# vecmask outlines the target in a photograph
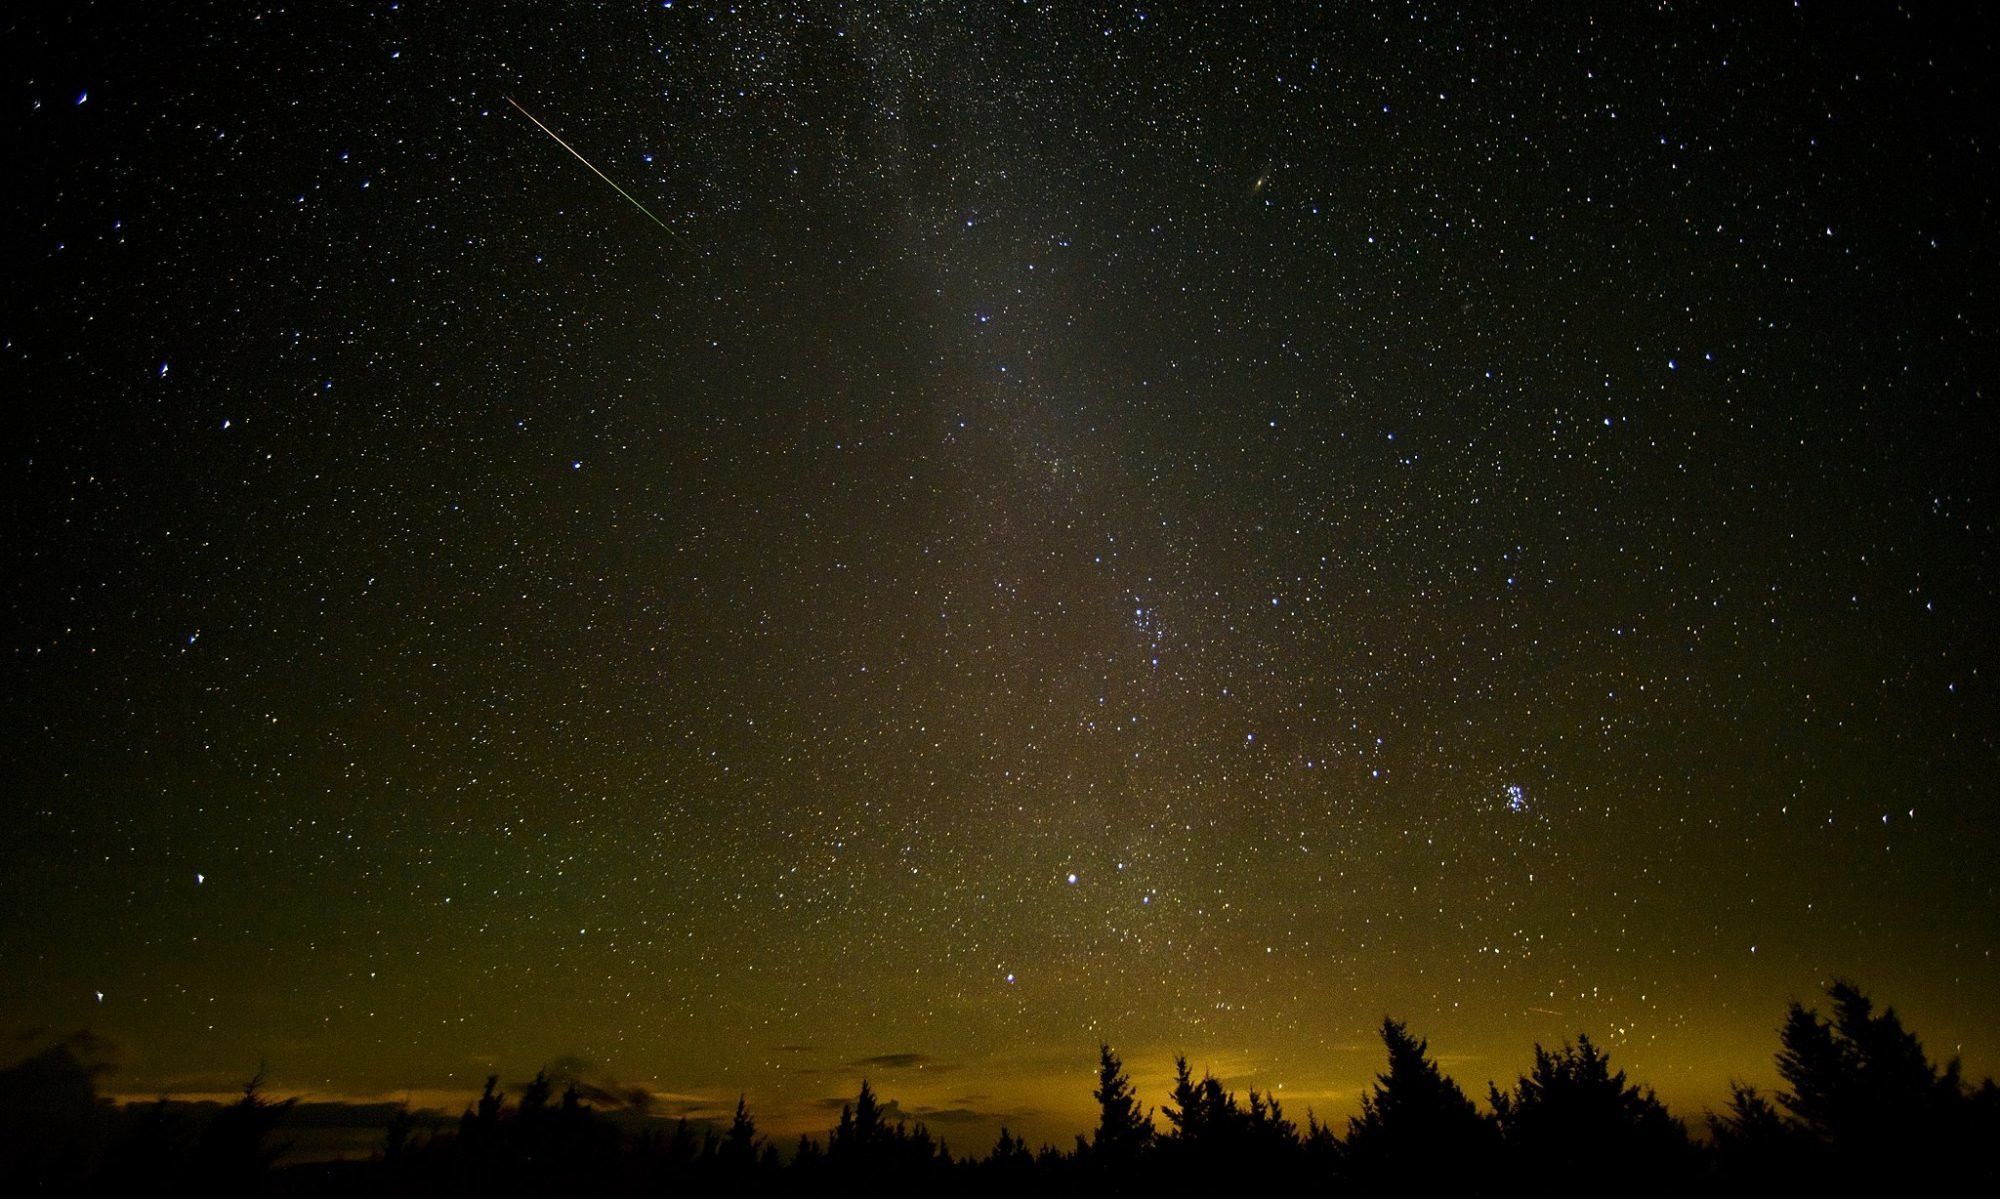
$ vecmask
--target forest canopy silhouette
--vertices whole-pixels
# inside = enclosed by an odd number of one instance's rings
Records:
[[[1306,1111],[1302,1124],[1270,1093],[1238,1095],[1179,1056],[1171,1089],[1149,1108],[1109,1044],[1099,1048],[1096,1126],[1067,1146],[1031,1145],[1004,1126],[991,1147],[955,1147],[884,1100],[866,1079],[827,1132],[782,1146],[761,1132],[747,1095],[725,1125],[616,1118],[633,1110],[617,1096],[540,1072],[512,1093],[493,1075],[455,1121],[426,1120],[406,1105],[382,1109],[374,1149],[366,1155],[282,1165],[298,1100],[269,1097],[261,1066],[232,1104],[114,1103],[98,1094],[108,1047],[82,1032],[0,1070],[0,1185],[11,1193],[185,1193],[298,1195],[1209,1194],[1248,1184],[1297,1192],[1363,1195],[1569,1193],[1907,1193],[1914,1188],[2000,1182],[2000,1087],[1966,1082],[1956,1060],[1939,1067],[1896,1015],[1844,980],[1827,988],[1827,1012],[1793,1001],[1780,1024],[1775,1065],[1784,1087],[1769,1095],[1737,1082],[1726,1105],[1693,1125],[1624,1073],[1587,1034],[1555,1047],[1535,1045],[1531,1069],[1509,1083],[1489,1082],[1483,1110],[1439,1065],[1426,1040],[1394,1018],[1379,1027],[1387,1061],[1343,1128]]]

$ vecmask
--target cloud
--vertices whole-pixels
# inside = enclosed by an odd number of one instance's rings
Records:
[[[971,1105],[967,1100],[974,1097],[960,1097],[947,1101],[954,1106],[936,1106],[922,1105],[906,1108],[898,1100],[890,1099],[881,1102],[883,1117],[887,1123],[920,1123],[934,1126],[996,1124],[1037,1115],[1033,1110],[985,1110]],[[812,1102],[816,1108],[835,1113],[853,1102],[850,1097],[823,1097]]]
[[[899,1101],[895,1099],[879,1100],[878,1105],[885,1121],[892,1123],[898,1120],[906,1120],[910,1118],[910,1112],[903,1108]],[[813,1101],[814,1105],[827,1111],[837,1111],[852,1104],[854,1097],[824,1097]]]
[[[957,1068],[952,1065],[939,1062],[927,1054],[911,1052],[901,1052],[874,1055],[849,1062],[848,1067],[858,1069],[880,1069],[891,1070],[916,1069],[931,1072],[941,1072]]]
[[[1013,1120],[1033,1113],[1020,1111],[987,1111],[964,1106],[946,1108],[930,1107],[919,1107],[914,1110],[914,1118],[929,1125],[988,1124]]]
[[[119,1054],[117,1045],[86,1027],[66,1034],[44,1027],[23,1027],[16,1029],[12,1037],[17,1047],[15,1051],[24,1060],[57,1048],[64,1049],[78,1061],[85,1064],[94,1077],[114,1071]]]
[[[72,1120],[85,1117],[100,1105],[96,1081],[113,1068],[104,1058],[111,1052],[107,1043],[86,1030],[60,1039],[17,1062],[0,1069],[0,1126],[13,1126],[27,1121]],[[33,1044],[35,1039],[23,1038],[22,1044]]]
[[[854,1067],[908,1068],[925,1066],[930,1060],[927,1054],[916,1053],[888,1053],[861,1058],[849,1064]]]
[[[705,1119],[720,1119],[729,1116],[733,1110],[735,1099],[731,1098],[726,1100],[694,1095],[674,1095],[653,1093],[654,1113],[677,1118],[688,1118],[692,1123]]]
[[[624,1084],[596,1068],[594,1063],[580,1055],[570,1054],[557,1057],[545,1067],[545,1072],[558,1091],[573,1086],[581,1099],[601,1109],[614,1109],[647,1116],[663,1106],[672,1108],[669,1097],[660,1095],[643,1086]],[[680,1109],[684,1114],[693,1110],[684,1104]]]

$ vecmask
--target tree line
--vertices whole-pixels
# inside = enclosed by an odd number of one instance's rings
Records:
[[[1483,1110],[1432,1058],[1426,1041],[1392,1018],[1379,1028],[1387,1063],[1342,1129],[1307,1112],[1301,1126],[1271,1093],[1239,1095],[1178,1057],[1173,1085],[1158,1109],[1145,1108],[1113,1048],[1100,1047],[1096,1126],[1067,1147],[1030,1145],[1005,1127],[984,1155],[960,1155],[923,1125],[896,1118],[866,1080],[823,1138],[804,1134],[781,1152],[741,1098],[728,1125],[621,1129],[572,1084],[560,1091],[540,1073],[510,1102],[495,1076],[453,1126],[423,1130],[408,1107],[396,1110],[369,1158],[277,1167],[292,1101],[267,1098],[258,1079],[196,1127],[166,1102],[126,1107],[113,1116],[44,1055],[0,1073],[0,1192],[84,1194],[349,1195],[1207,1195],[1247,1185],[1331,1196],[1574,1194],[1899,1194],[2000,1181],[2000,1088],[1966,1083],[1956,1060],[1938,1068],[1892,1009],[1880,1010],[1851,983],[1829,986],[1827,1015],[1793,1002],[1780,1029],[1776,1068],[1785,1086],[1771,1095],[1734,1083],[1727,1103],[1692,1127],[1619,1069],[1587,1035],[1553,1048],[1536,1045],[1532,1067],[1507,1087],[1489,1083]]]

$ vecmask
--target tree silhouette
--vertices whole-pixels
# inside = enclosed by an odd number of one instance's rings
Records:
[[[499,1090],[499,1075],[489,1075],[485,1081],[483,1091],[474,1108],[469,1106],[460,1118],[460,1143],[465,1146],[485,1146],[497,1140],[501,1114],[504,1107],[504,1097]]]
[[[2000,1143],[2000,1088],[1989,1076],[1978,1088],[1970,1090],[1956,1106],[1954,1117],[1940,1133],[1947,1144],[1945,1167],[1975,1185],[1983,1184],[1989,1193],[2000,1188],[2000,1156],[1992,1148]]]
[[[1608,1059],[1585,1034],[1581,1036],[1553,1052],[1535,1046],[1535,1064],[1510,1093],[1490,1087],[1490,1102],[1510,1156],[1537,1185],[1554,1185],[1561,1189],[1575,1189],[1620,1173],[1634,1178],[1637,1186],[1650,1193],[1683,1186],[1690,1164],[1686,1128],[1666,1110],[1651,1090],[1627,1084],[1624,1072],[1612,1072]]]
[[[396,1108],[384,1133],[382,1152],[384,1160],[393,1163],[401,1162],[410,1151],[412,1138],[415,1128],[415,1120],[406,1100]]]
[[[989,1163],[998,1169],[1019,1175],[1033,1165],[1033,1156],[1026,1142],[1012,1134],[1007,1126],[1003,1124],[1000,1129],[996,1143],[988,1159]]]
[[[754,1121],[748,1108],[745,1096],[740,1095],[730,1128],[724,1136],[720,1153],[721,1162],[727,1167],[739,1170],[748,1170],[755,1162],[760,1145]]]
[[[255,1190],[286,1146],[272,1144],[271,1137],[297,1102],[293,1099],[270,1101],[261,1092],[265,1071],[261,1068],[244,1086],[241,1099],[223,1108],[204,1130],[196,1146],[196,1171],[199,1184],[212,1193],[247,1194]]]
[[[1093,1094],[1099,1106],[1100,1117],[1090,1148],[1091,1157],[1103,1168],[1129,1168],[1149,1146],[1154,1136],[1150,1113],[1142,1114],[1129,1077],[1124,1073],[1121,1061],[1106,1043],[1100,1046],[1099,1084]]]
[[[1769,1100],[1748,1084],[1731,1082],[1731,1097],[1723,1113],[1708,1113],[1707,1118],[1716,1170],[1744,1193],[1767,1194],[1788,1184],[1796,1186],[1811,1169],[1807,1152],[1812,1145],[1798,1125],[1786,1119]]]
[[[1175,1057],[1175,1079],[1169,1106],[1161,1111],[1171,1127],[1173,1140],[1183,1145],[1201,1140],[1201,1127],[1204,1111],[1199,1085],[1193,1080],[1190,1066],[1184,1054]]]
[[[1343,1146],[1331,1126],[1318,1120],[1309,1108],[1307,1129],[1301,1140],[1301,1171],[1307,1178],[1322,1179],[1336,1176],[1342,1164]]]
[[[854,1104],[843,1106],[839,1123],[829,1135],[828,1157],[835,1162],[856,1162],[880,1157],[890,1134],[881,1106],[870,1083],[863,1078]]]
[[[95,1070],[64,1047],[0,1071],[0,1193],[142,1193],[515,1196],[928,1196],[1211,1196],[1248,1190],[1355,1195],[1685,1193],[1697,1187],[1722,1195],[1939,1193],[1955,1182],[1978,1194],[2000,1187],[1991,1146],[2000,1143],[2000,1086],[1967,1087],[1955,1062],[1938,1068],[1892,1010],[1879,1011],[1851,984],[1834,984],[1830,1018],[1792,1003],[1780,1036],[1778,1066],[1786,1087],[1774,1099],[1738,1082],[1699,1146],[1650,1091],[1633,1084],[1586,1035],[1553,1051],[1536,1045],[1533,1067],[1506,1090],[1490,1086],[1491,1116],[1483,1116],[1402,1022],[1382,1022],[1387,1064],[1366,1092],[1344,1140],[1309,1111],[1303,1136],[1274,1094],[1252,1088],[1244,1105],[1210,1072],[1198,1077],[1180,1056],[1158,1131],[1117,1054],[1101,1044],[1095,1088],[1096,1127],[1068,1153],[1046,1144],[1037,1152],[1006,1126],[984,1159],[956,1161],[947,1145],[864,1082],[824,1142],[802,1134],[786,1168],[741,1094],[727,1125],[663,1119],[646,1103],[569,1078],[559,1094],[545,1071],[518,1089],[514,1105],[494,1075],[451,1132],[417,1138],[418,1116],[405,1104],[387,1111],[380,1152],[365,1160],[278,1165],[277,1130],[294,1107],[264,1097],[261,1068],[236,1103],[111,1105],[95,1096]],[[622,1107],[615,1120],[593,1111],[586,1097]]]
[[[1256,1154],[1269,1156],[1274,1160],[1284,1159],[1300,1147],[1299,1133],[1296,1124],[1285,1116],[1281,1102],[1276,1096],[1267,1092],[1261,1094],[1253,1088],[1248,1092],[1247,1129],[1249,1146]]]
[[[1738,1082],[1731,1082],[1731,1098],[1724,1114],[1709,1113],[1707,1120],[1712,1139],[1721,1144],[1744,1146],[1775,1142],[1795,1135],[1796,1129],[1752,1086]]]
[[[1241,1141],[1247,1121],[1233,1094],[1227,1092],[1212,1074],[1205,1073],[1198,1082],[1193,1079],[1185,1056],[1176,1056],[1176,1079],[1171,1098],[1172,1106],[1163,1112],[1173,1129],[1172,1140],[1185,1149],[1197,1149],[1213,1154],[1226,1145]]]
[[[1433,1188],[1441,1191],[1462,1187],[1490,1165],[1494,1131],[1461,1089],[1428,1055],[1428,1042],[1410,1034],[1405,1024],[1385,1016],[1380,1032],[1388,1057],[1388,1068],[1362,1098],[1362,1114],[1351,1118],[1342,1161],[1348,1177],[1368,1189],[1396,1192]]]
[[[124,1127],[109,1149],[99,1190],[106,1194],[133,1194],[160,1189],[163,1181],[184,1178],[191,1145],[191,1134],[184,1113],[163,1096],[156,1101],[127,1108]]]
[[[1976,1172],[1992,1180],[1996,1172],[1991,1154],[1974,1158],[1965,1147],[2000,1130],[1991,1118],[1980,1120],[1980,1092],[1968,1092],[1955,1059],[1941,1070],[1930,1062],[1917,1036],[1904,1028],[1893,1007],[1876,1014],[1872,1001],[1853,983],[1837,979],[1826,990],[1834,1011],[1830,1020],[1796,1002],[1788,1005],[1776,1067],[1789,1088],[1777,1097],[1806,1135],[1829,1152],[1831,1167],[1850,1179],[1864,1179],[1875,1185],[1897,1185],[1927,1171]]]
[[[1834,1017],[1828,1021],[1795,1001],[1789,1006],[1776,1065],[1791,1090],[1779,1094],[1779,1101],[1814,1136],[1837,1146],[1860,1148],[1874,1141],[1900,1136],[1934,1117],[1941,1102],[1957,1097],[1959,1086],[1955,1062],[1947,1076],[1930,1064],[1917,1037],[1904,1029],[1893,1008],[1874,1015],[1872,1002],[1850,982],[1835,981],[1826,992],[1834,1005]]]
[[[93,1148],[112,1112],[109,1102],[97,1096],[96,1081],[110,1068],[98,1059],[103,1045],[88,1033],[78,1033],[0,1071],[0,1170],[18,1186],[52,1193],[75,1189],[92,1168]]]
[[[1172,1131],[1158,1142],[1163,1164],[1175,1184],[1194,1190],[1227,1185],[1228,1180],[1253,1166],[1255,1139],[1251,1117],[1213,1075],[1205,1072],[1199,1081],[1194,1079],[1185,1056],[1175,1057],[1176,1078],[1169,1105],[1162,1111]]]
[[[670,1167],[685,1170],[695,1158],[697,1149],[693,1131],[685,1117],[680,1117],[676,1122],[675,1128],[667,1150],[667,1162]]]
[[[854,1102],[843,1106],[839,1122],[828,1137],[827,1165],[845,1186],[859,1189],[862,1181],[891,1182],[900,1187],[917,1187],[919,1179],[932,1179],[950,1167],[949,1147],[934,1138],[921,1122],[912,1127],[900,1122],[890,1124],[888,1111],[865,1079]]]
[[[528,1121],[536,1120],[546,1113],[554,1089],[544,1069],[539,1071],[523,1089],[517,1107],[518,1118]]]

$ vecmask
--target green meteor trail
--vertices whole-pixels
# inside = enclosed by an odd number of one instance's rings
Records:
[[[579,161],[631,203],[652,221],[669,233],[678,236],[678,232],[654,214],[616,182],[590,162],[578,151],[512,98],[508,95],[507,102],[554,140]]]

